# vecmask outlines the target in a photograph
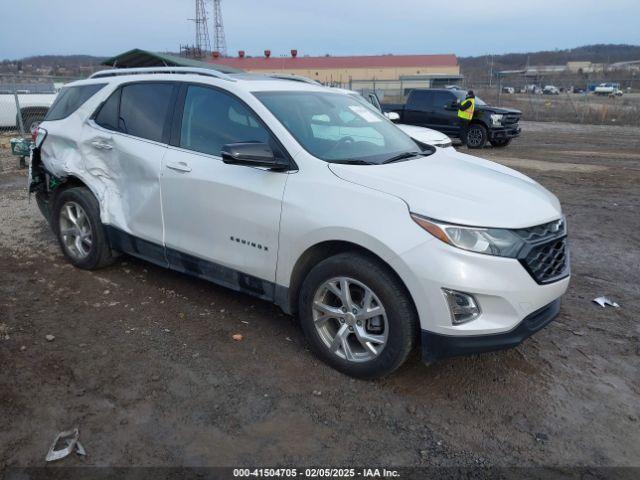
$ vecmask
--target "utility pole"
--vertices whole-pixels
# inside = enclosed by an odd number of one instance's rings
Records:
[[[490,61],[490,66],[489,83],[489,87],[493,86],[492,85],[493,69],[494,61],[494,57],[492,53]]]
[[[227,48],[222,16],[221,5],[221,0],[213,0],[213,15],[214,37],[214,51],[218,52],[222,56],[227,56]]]

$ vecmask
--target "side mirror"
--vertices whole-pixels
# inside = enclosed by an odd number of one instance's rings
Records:
[[[395,122],[400,120],[400,115],[396,112],[385,112],[384,114],[390,121]]]
[[[248,142],[244,143],[236,143],[224,145],[221,151],[221,156],[224,163],[257,167],[264,167],[272,169],[281,170],[289,168],[289,162],[275,157],[274,152],[268,144],[256,142]]]
[[[460,106],[460,103],[457,101],[452,101],[450,104],[445,107],[446,109],[451,110],[458,110]]]

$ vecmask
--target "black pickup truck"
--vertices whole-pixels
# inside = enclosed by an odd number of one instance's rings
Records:
[[[514,137],[519,136],[521,130],[519,123],[521,112],[517,110],[490,106],[476,96],[474,115],[467,130],[463,128],[465,121],[459,118],[457,114],[459,104],[466,98],[466,91],[458,89],[414,89],[409,94],[405,104],[382,104],[384,112],[396,112],[400,115],[399,123],[426,127],[443,132],[449,136],[459,138],[470,148],[483,148],[488,141],[495,147],[506,147]]]

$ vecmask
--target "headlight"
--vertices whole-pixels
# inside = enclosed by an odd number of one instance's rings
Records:
[[[447,224],[431,220],[416,214],[411,214],[411,218],[421,227],[443,242],[462,249],[479,253],[497,256],[515,258],[525,243],[521,238],[511,231],[506,229],[486,228],[478,228]]]
[[[503,114],[491,114],[490,117],[493,125],[496,126],[500,126],[503,118]]]

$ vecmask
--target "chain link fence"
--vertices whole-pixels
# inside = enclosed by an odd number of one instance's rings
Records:
[[[11,75],[0,74],[0,135],[28,136],[32,130],[45,116],[57,93],[64,84],[74,80],[74,78],[66,77]]]

